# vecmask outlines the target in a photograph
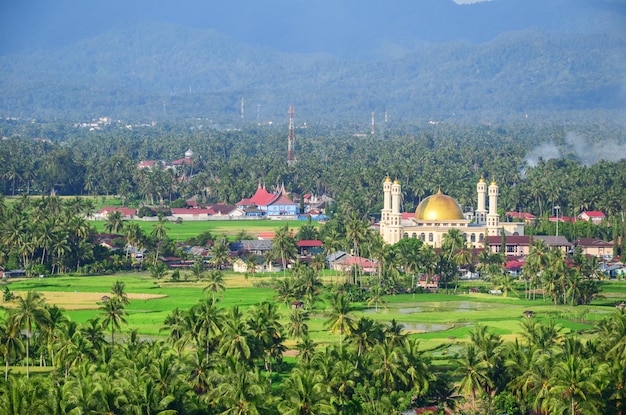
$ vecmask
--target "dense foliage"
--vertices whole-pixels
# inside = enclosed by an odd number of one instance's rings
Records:
[[[202,127],[200,121],[188,124],[160,125],[132,130],[111,126],[99,132],[53,124],[25,124],[6,122],[0,127],[5,138],[0,144],[0,176],[4,195],[48,194],[53,190],[62,195],[118,195],[123,204],[164,204],[198,195],[202,201],[232,204],[253,194],[259,183],[272,187],[284,184],[287,190],[297,193],[329,194],[338,201],[337,209],[344,211],[354,210],[364,213],[378,213],[382,203],[381,181],[388,175],[402,183],[404,210],[411,211],[425,197],[436,192],[439,187],[465,207],[475,205],[476,184],[482,175],[500,185],[499,208],[503,211],[527,211],[539,216],[555,214],[554,207],[560,206],[560,216],[575,216],[584,210],[601,210],[608,216],[620,216],[626,203],[626,171],[623,128],[616,126],[484,126],[434,125],[381,128],[377,134],[355,137],[353,126],[338,126],[332,129],[316,125],[297,129],[296,150],[298,163],[288,167],[286,160],[286,131],[281,128],[248,126],[232,131]],[[193,163],[169,170],[135,168],[141,160],[174,160],[182,158],[187,148],[194,151]]]
[[[329,295],[324,313],[327,329],[339,335],[339,344],[317,345],[308,335],[309,312],[296,308],[289,311],[286,323],[275,303],[263,302],[245,312],[236,306],[224,309],[214,297],[206,297],[188,310],[173,309],[163,323],[166,340],[143,340],[133,328],[121,337],[118,333],[125,324],[125,308],[129,301],[122,282],[117,282],[100,304],[100,315],[83,324],[72,323],[59,308],[46,304],[38,293],[32,292],[12,300],[15,304],[0,323],[0,351],[7,368],[0,384],[0,409],[6,415],[89,413],[150,414],[399,414],[410,406],[428,404],[456,410],[460,414],[526,414],[531,409],[543,414],[618,414],[626,404],[623,391],[626,314],[621,310],[597,324],[596,334],[583,340],[548,321],[540,321],[531,316],[521,318],[521,338],[508,343],[484,326],[476,325],[455,355],[444,365],[435,366],[421,347],[398,323],[380,324],[367,317],[355,317],[352,304],[340,290]],[[294,364],[283,361],[287,339],[295,340],[298,353]],[[36,362],[51,369],[49,376],[29,376],[29,366]],[[18,363],[26,364],[26,375],[10,374],[9,366]]]

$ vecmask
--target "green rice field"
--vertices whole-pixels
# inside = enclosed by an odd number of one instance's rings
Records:
[[[625,282],[603,282],[603,297],[588,306],[557,306],[539,297],[535,300],[525,300],[521,291],[519,296],[499,297],[486,294],[468,294],[462,286],[457,294],[405,294],[384,297],[386,304],[375,308],[362,303],[353,303],[355,316],[366,316],[383,323],[393,320],[401,324],[412,336],[421,339],[423,348],[434,350],[443,346],[451,347],[465,339],[472,328],[478,323],[489,327],[491,331],[509,340],[514,339],[520,330],[520,324],[524,311],[532,310],[541,321],[553,320],[566,331],[580,333],[581,337],[598,321],[613,312],[618,301],[626,301]],[[36,289],[44,294],[48,303],[59,304],[73,321],[84,322],[100,314],[98,302],[101,296],[108,294],[112,285],[119,280],[125,282],[125,290],[131,297],[131,302],[126,308],[128,325],[123,326],[123,330],[136,329],[141,334],[147,336],[165,335],[162,331],[163,321],[174,308],[189,309],[207,294],[202,291],[203,283],[195,281],[173,283],[166,279],[158,282],[145,273],[133,273],[124,275],[102,276],[64,276],[41,279],[26,279],[9,282],[9,288],[18,293]],[[273,301],[274,291],[270,289],[252,287],[250,279],[246,280],[241,274],[227,273],[226,278],[227,287],[220,300],[222,305],[227,308],[237,305],[244,310],[265,300]],[[321,343],[338,342],[338,335],[330,334],[324,326],[324,302],[319,302],[309,321],[310,332],[314,341]],[[289,308],[281,303],[280,308],[286,319]],[[271,278],[259,275],[258,280]],[[282,274],[277,274],[274,278],[282,278]],[[288,346],[294,343],[287,341]]]

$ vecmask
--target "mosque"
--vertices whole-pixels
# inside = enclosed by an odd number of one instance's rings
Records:
[[[458,229],[463,235],[469,248],[483,248],[483,242],[487,236],[500,236],[503,229],[506,235],[524,235],[524,223],[512,222],[506,222],[500,223],[497,208],[499,189],[494,180],[487,186],[485,179],[481,178],[477,185],[477,207],[474,211],[464,213],[457,201],[439,191],[421,201],[413,215],[400,212],[401,198],[401,186],[397,180],[393,182],[388,176],[383,183],[384,202],[381,213],[380,232],[385,243],[394,244],[403,238],[416,238],[436,248],[441,247],[443,236],[452,228]],[[486,203],[487,192],[489,199],[488,207]]]

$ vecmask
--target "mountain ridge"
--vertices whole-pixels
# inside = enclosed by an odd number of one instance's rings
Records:
[[[423,43],[404,53],[374,60],[341,58],[328,53],[290,53],[272,47],[240,42],[216,30],[189,28],[174,24],[145,21],[139,25],[111,30],[103,34],[76,42],[66,47],[22,55],[0,56],[0,68],[5,76],[0,81],[0,114],[7,116],[73,119],[107,116],[115,118],[150,119],[206,117],[232,121],[240,117],[240,101],[243,96],[250,109],[260,107],[259,121],[283,119],[289,104],[298,105],[300,113],[313,120],[361,120],[373,112],[391,111],[400,120],[444,119],[464,113],[471,117],[482,114],[504,117],[536,112],[560,113],[589,110],[623,110],[625,101],[626,39],[622,34],[556,34],[534,29],[503,33],[491,41],[478,44],[463,42]]]

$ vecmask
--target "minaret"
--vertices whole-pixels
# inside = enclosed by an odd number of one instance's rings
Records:
[[[400,209],[401,199],[401,187],[398,180],[395,180],[391,186],[391,205],[390,224],[388,230],[388,242],[392,244],[396,243],[400,240],[401,236],[401,213]]]
[[[290,118],[289,122],[288,145],[287,162],[289,166],[293,165],[296,161],[294,145],[295,138],[294,125],[294,108],[292,104],[289,108],[289,114]]]
[[[383,208],[381,211],[380,229],[380,233],[384,241],[387,241],[387,230],[390,223],[390,216],[392,211],[391,206],[391,192],[392,182],[389,176],[387,176],[383,184],[383,189],[384,201]]]
[[[490,184],[488,188],[489,200],[489,212],[487,215],[487,232],[489,236],[495,236],[499,235],[499,216],[497,210],[498,187],[494,179]]]
[[[477,198],[476,221],[477,224],[486,224],[486,217],[487,213],[486,206],[486,185],[484,177],[481,177],[477,185]]]
[[[375,133],[375,112],[372,112],[371,115],[371,135],[374,135]]]

